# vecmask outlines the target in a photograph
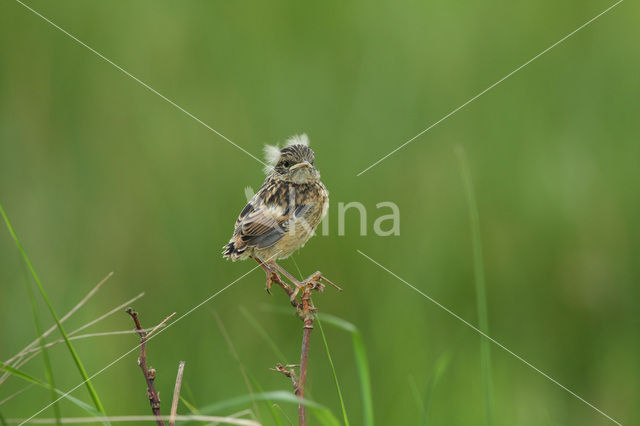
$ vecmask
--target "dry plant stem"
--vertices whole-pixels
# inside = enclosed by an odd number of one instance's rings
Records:
[[[108,312],[73,331],[68,333],[68,336],[71,337],[83,330],[103,320],[116,312],[121,311],[121,309],[144,296],[144,293],[140,293],[135,297],[127,301],[112,309]],[[39,349],[37,345],[38,340],[35,340],[11,358],[4,363],[8,364],[14,361],[14,367],[18,368],[23,364],[17,364],[29,353]],[[88,300],[88,296],[95,292],[106,279],[106,277],[96,288],[75,307],[61,319],[61,323],[68,319],[72,313],[73,313]],[[40,338],[44,339],[57,329],[57,325],[54,325],[40,336]],[[5,380],[0,380],[0,385],[3,381]],[[64,338],[60,341],[63,342]]]
[[[26,352],[38,345],[40,340],[45,338],[57,329],[57,324],[54,324],[40,336],[11,358],[5,361],[5,364],[12,364],[11,367],[17,367],[17,365],[24,357]],[[65,315],[60,319],[60,323],[63,323],[83,306],[90,298],[94,296],[101,287],[113,274],[113,272],[111,272],[102,280],[79,302]],[[4,373],[0,379],[0,385],[6,381],[10,375],[9,373]]]
[[[13,362],[12,368],[20,368],[40,353],[41,348],[35,347],[33,342],[9,360],[4,363],[8,364]],[[142,297],[144,296],[144,293],[140,293],[135,297],[114,308],[108,312],[73,331],[67,334],[72,341],[72,336],[106,318]],[[100,283],[71,311],[61,319],[61,323],[65,320],[86,301],[87,301],[89,296],[95,293],[101,284],[105,282],[110,275]],[[41,338],[44,338],[57,329],[57,325],[55,325],[42,334]],[[0,386],[10,377],[10,373],[5,373],[0,379]],[[47,347],[51,346],[54,344],[64,342],[64,339],[61,339],[50,343],[44,346]]]
[[[297,313],[303,322],[303,336],[301,349],[300,372],[299,378],[297,378],[293,369],[286,368],[294,366],[284,366],[279,362],[273,370],[280,372],[291,379],[295,394],[300,398],[304,398],[307,373],[308,359],[311,333],[317,309],[313,305],[311,299],[311,291],[316,290],[323,291],[323,285],[317,282],[309,282],[305,280],[301,301],[297,306]],[[298,407],[299,422],[300,426],[306,426],[306,412],[304,404],[300,403]]]
[[[79,302],[66,314],[60,318],[60,322],[63,323],[68,319],[93,297],[101,287],[101,286],[115,273],[111,272],[104,278]],[[36,346],[40,338],[45,338],[48,336],[58,328],[56,324],[55,324],[44,332],[41,337],[37,339],[32,342],[24,349],[17,355],[22,355],[26,351]]]
[[[223,417],[219,416],[199,415],[177,415],[176,420],[182,422],[207,422],[208,425],[215,425],[222,424],[248,426],[262,426],[259,422],[248,419],[239,418],[239,415],[244,415],[246,410],[235,414]],[[115,423],[135,424],[138,423],[147,424],[157,418],[153,416],[111,416],[101,417],[66,417],[62,419],[64,424],[86,424],[110,422]],[[30,424],[56,424],[56,418],[50,418],[20,419],[9,418],[6,420],[7,424],[23,424],[26,420]],[[163,416],[162,419],[168,419],[168,416]]]
[[[292,367],[298,367],[298,365],[284,365],[280,363],[277,363],[275,368],[271,368],[272,371],[276,371],[281,373],[287,377],[291,379],[294,390],[297,390],[298,386],[298,382],[297,377],[295,371]]]
[[[169,426],[175,426],[175,424],[178,406],[180,391],[182,383],[183,375],[184,371],[185,363],[184,361],[180,361],[177,374],[174,390],[174,393],[171,408],[169,422]]]
[[[275,370],[282,373],[292,380],[295,393],[299,398],[304,398],[307,373],[310,339],[314,321],[317,310],[313,305],[311,298],[311,294],[314,290],[319,291],[324,291],[324,285],[319,281],[324,280],[340,290],[340,288],[328,280],[324,278],[320,272],[316,272],[301,282],[297,280],[283,268],[276,264],[274,266],[295,284],[295,290],[286,284],[280,285],[289,296],[291,304],[296,308],[297,314],[303,322],[303,336],[301,350],[300,369],[299,378],[296,378],[294,371],[285,367],[281,364],[277,364]],[[300,426],[306,426],[306,410],[304,405],[300,403],[298,407],[299,421]],[[282,281],[277,276],[277,272],[274,276],[274,282]],[[300,302],[297,301],[296,296],[301,291]],[[270,269],[265,269],[265,272],[269,273]]]
[[[154,384],[156,372],[153,368],[149,369],[146,362],[146,343],[148,335],[141,325],[138,317],[138,313],[132,310],[132,308],[128,308],[126,311],[133,319],[137,331],[140,336],[140,355],[138,359],[138,363],[144,375],[147,385],[147,394],[151,407],[153,413],[156,418],[157,426],[164,426],[165,424],[161,417],[159,396]]]
[[[14,393],[4,399],[0,401],[0,406],[1,406],[15,397],[21,394],[32,387],[35,384],[29,384],[29,385]]]
[[[326,278],[318,271],[311,275],[301,282],[298,280],[276,262],[268,264],[256,257],[254,258],[265,272],[267,277],[267,290],[269,291],[270,283],[275,282],[285,291],[289,297],[291,305],[296,308],[297,315],[303,322],[303,335],[301,351],[300,371],[299,378],[295,378],[295,372],[278,363],[274,370],[282,373],[292,380],[295,393],[299,398],[304,398],[307,373],[310,339],[314,321],[317,310],[313,305],[311,298],[311,294],[314,290],[323,291],[325,286],[321,281],[325,281],[342,292],[342,289]],[[300,403],[298,409],[300,426],[306,426],[306,413],[305,406]],[[282,273],[295,285],[295,289],[283,282],[278,272]],[[297,296],[301,291],[300,301],[297,300]]]
[[[101,332],[91,333],[79,335],[75,335],[71,337],[71,333],[67,334],[70,336],[69,340],[78,340],[96,337],[102,337],[119,335],[128,334],[138,334],[137,330],[119,330],[121,331]],[[64,339],[57,339],[46,344],[45,347],[47,349],[60,343],[64,343]],[[36,355],[41,352],[41,348],[31,348],[25,355]],[[147,331],[152,331],[151,327],[144,330]],[[27,357],[24,361],[30,360]],[[15,368],[20,368],[20,365],[17,367]]]
[[[309,349],[311,332],[313,328],[313,323],[315,318],[316,310],[313,306],[311,299],[311,291],[315,288],[315,284],[312,286],[306,286],[301,297],[301,308],[298,312],[302,319],[304,324],[303,329],[303,336],[301,350],[300,374],[296,391],[296,395],[300,398],[304,398],[305,394],[305,387],[307,376],[308,355]],[[300,403],[298,409],[300,425],[306,425],[306,413],[305,406]]]

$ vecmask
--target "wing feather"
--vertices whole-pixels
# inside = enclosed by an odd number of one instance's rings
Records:
[[[243,211],[246,215],[240,215],[236,223],[234,237],[239,237],[244,245],[262,248],[268,247],[280,240],[287,230],[287,223],[291,217],[288,206],[288,200],[269,199],[270,203],[265,202],[265,191],[270,188],[262,188],[249,202]]]
[[[249,248],[254,247],[258,249],[262,249],[272,246],[282,239],[288,230],[292,222],[305,216],[314,201],[305,197],[303,192],[299,191],[297,195],[298,201],[289,200],[289,187],[268,179],[242,210],[236,222],[233,236],[230,241],[225,247],[223,253],[227,258],[236,259],[246,255],[245,251]],[[300,203],[291,205],[289,202]]]

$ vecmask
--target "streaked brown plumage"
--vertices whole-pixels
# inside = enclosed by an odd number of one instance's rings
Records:
[[[268,281],[267,287],[271,286],[269,276],[276,271],[269,266],[275,266],[281,270],[274,261],[287,257],[306,243],[328,209],[328,192],[320,180],[320,175],[314,164],[314,153],[308,145],[306,135],[290,138],[287,145],[278,152],[272,153],[272,169],[266,178],[262,186],[241,212],[236,222],[233,236],[223,250],[223,256],[234,261],[253,257],[266,269]]]

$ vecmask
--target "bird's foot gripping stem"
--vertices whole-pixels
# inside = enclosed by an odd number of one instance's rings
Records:
[[[265,289],[268,294],[271,295],[271,287],[273,283],[280,283],[281,279],[277,272],[273,271],[271,272],[266,272],[266,285]]]
[[[259,258],[255,257],[254,258],[260,266],[264,271],[266,276],[266,285],[265,289],[267,293],[271,295],[271,287],[273,283],[275,283],[281,286],[283,285],[282,280],[277,270],[271,266],[263,262]]]
[[[317,271],[311,275],[301,282],[295,281],[294,283],[296,287],[294,291],[290,297],[293,302],[298,294],[302,291],[303,299],[306,295],[310,295],[311,291],[315,290],[318,291],[324,291],[325,285],[322,281],[326,282],[340,291],[342,291],[342,289],[322,275],[321,271]]]

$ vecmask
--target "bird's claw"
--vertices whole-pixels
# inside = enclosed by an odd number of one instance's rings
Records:
[[[271,272],[267,272],[266,275],[267,275],[266,280],[266,287],[265,289],[268,294],[271,295],[271,286],[272,286],[274,282],[280,282],[280,278],[277,272],[273,271]]]

